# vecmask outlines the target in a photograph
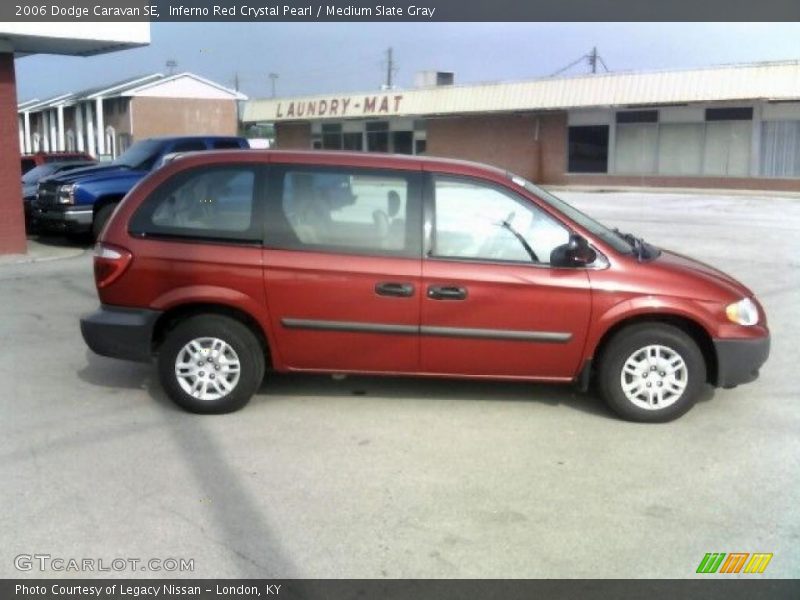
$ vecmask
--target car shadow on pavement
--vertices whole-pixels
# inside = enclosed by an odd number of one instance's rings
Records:
[[[580,392],[573,385],[445,378],[348,375],[335,378],[329,375],[268,372],[253,403],[268,402],[271,396],[297,397],[367,397],[379,399],[420,399],[458,401],[504,401],[541,403],[554,407],[559,405],[604,418],[617,419],[594,391]],[[78,373],[80,378],[90,384],[113,389],[145,389],[150,398],[169,411],[184,412],[171,402],[158,384],[155,364],[134,363],[100,357],[87,350],[87,367]],[[715,396],[715,389],[707,384],[698,398],[697,403],[711,401]]]
[[[598,416],[609,417],[608,412],[602,402],[590,394],[583,394],[570,385],[541,384],[528,382],[513,382],[497,380],[475,380],[452,378],[445,378],[348,375],[344,378],[334,378],[329,375],[301,374],[289,374],[269,372],[258,393],[268,401],[269,395],[297,396],[348,397],[352,396],[382,399],[423,399],[435,401],[502,401],[543,403],[552,406],[561,405]]]
[[[615,418],[595,394],[580,392],[570,385],[543,384],[492,380],[473,380],[450,378],[361,376],[350,376],[340,379],[325,375],[268,372],[253,403],[268,402],[272,396],[297,397],[311,396],[336,398],[365,397],[380,399],[426,399],[434,401],[506,401],[543,403],[550,406],[562,406],[606,418]],[[170,411],[181,411],[164,394],[157,381],[155,364],[134,363],[100,357],[87,350],[86,354],[87,366],[77,374],[81,379],[90,384],[111,389],[147,389],[149,397]]]
[[[268,520],[270,497],[263,495],[255,496],[243,483],[243,472],[221,449],[212,422],[202,416],[190,414],[180,410],[169,400],[159,385],[154,365],[121,361],[99,357],[87,350],[87,366],[77,374],[82,381],[104,388],[140,389],[161,408],[158,412],[181,453],[181,457],[197,483],[198,494],[210,499],[207,505],[212,514],[213,526],[204,520],[195,522],[194,515],[189,513],[180,515],[182,519],[196,528],[205,541],[220,547],[222,552],[229,554],[238,571],[237,576],[249,578],[298,577],[302,574],[289,558]],[[211,566],[203,577],[214,573]]]

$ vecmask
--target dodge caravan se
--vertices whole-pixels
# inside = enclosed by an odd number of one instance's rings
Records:
[[[585,390],[592,382],[612,409],[626,420],[667,422],[689,410],[706,384],[726,388],[753,381],[768,356],[770,341],[764,310],[747,287],[716,269],[603,226],[527,180],[488,166],[450,160],[357,153],[230,150],[183,155],[144,179],[121,202],[101,234],[93,262],[101,309],[81,320],[82,335],[92,351],[109,357],[157,362],[161,383],[173,401],[192,412],[217,413],[240,409],[260,387],[267,366],[277,371],[432,376],[578,383]]]

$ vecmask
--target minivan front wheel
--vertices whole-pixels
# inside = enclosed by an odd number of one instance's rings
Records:
[[[161,383],[167,393],[174,402],[188,411],[200,413],[222,413],[234,411],[244,406],[257,390],[264,376],[265,362],[263,349],[251,330],[238,321],[219,315],[200,315],[186,319],[168,333],[159,351],[158,366]]]
[[[673,326],[657,323],[647,323],[633,326],[622,330],[611,339],[600,360],[598,378],[600,392],[611,409],[625,419],[643,422],[662,422],[674,419],[684,414],[694,405],[706,382],[706,367],[704,358],[696,342],[685,332]]]

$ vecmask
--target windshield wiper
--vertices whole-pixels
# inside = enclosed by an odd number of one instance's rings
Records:
[[[631,245],[633,253],[637,258],[638,262],[650,257],[649,256],[649,252],[643,239],[635,236],[629,233],[623,233],[618,228],[614,228],[613,232],[619,237]]]
[[[499,225],[510,232],[521,244],[533,262],[539,262],[539,259],[525,238],[511,225],[511,221],[514,217],[514,213],[511,213],[505,220],[500,222]]]

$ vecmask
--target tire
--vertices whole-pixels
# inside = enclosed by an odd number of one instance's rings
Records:
[[[91,232],[94,240],[98,239],[105,225],[117,206],[117,203],[112,203],[104,206],[98,210],[93,219]]]
[[[696,342],[687,334],[677,327],[658,323],[644,323],[626,328],[614,335],[600,358],[597,383],[601,395],[611,409],[623,419],[639,422],[665,422],[678,418],[692,408],[706,383],[706,366],[704,357]]]
[[[254,334],[248,327],[233,319],[218,315],[199,315],[188,318],[180,323],[167,334],[158,354],[158,368],[161,384],[170,398],[179,406],[190,412],[213,414],[232,412],[241,408],[247,404],[262,382],[265,370],[265,352]],[[184,364],[182,378],[178,374],[178,361]],[[237,362],[239,366],[238,376],[234,367]]]

